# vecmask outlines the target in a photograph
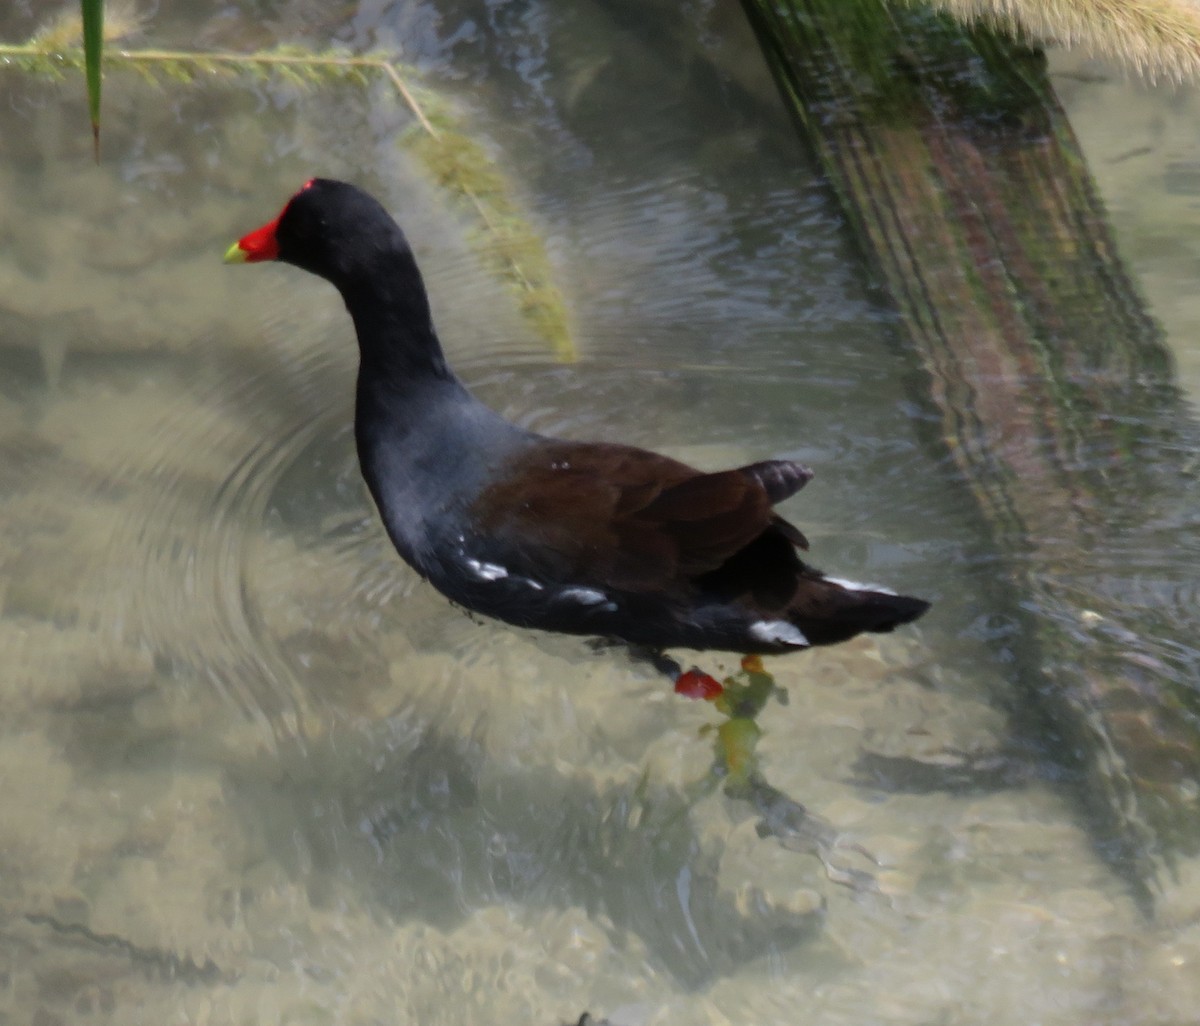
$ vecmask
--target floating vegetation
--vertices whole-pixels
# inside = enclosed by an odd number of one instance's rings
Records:
[[[381,54],[356,55],[337,50],[312,51],[299,46],[284,45],[247,54],[148,48],[106,48],[105,60],[109,69],[131,71],[153,85],[169,82],[184,84],[220,77],[278,81],[297,89],[346,84],[362,87],[382,79],[409,109],[415,120],[399,141],[419,160],[441,189],[457,199],[474,222],[473,247],[514,293],[522,315],[562,362],[574,361],[577,354],[565,300],[552,280],[552,271],[542,240],[521,210],[510,182],[496,167],[481,144],[465,131],[450,102],[426,87],[415,84],[416,72]],[[0,66],[58,79],[86,68],[79,18],[66,13],[49,22],[24,44],[0,44]],[[135,17],[110,15],[105,27],[105,38],[120,39],[139,27]]]

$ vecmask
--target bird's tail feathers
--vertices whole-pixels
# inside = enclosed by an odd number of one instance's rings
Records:
[[[885,633],[917,619],[928,610],[930,603],[922,599],[897,594],[883,587],[815,574],[803,581],[788,611],[788,621],[803,633],[810,645],[835,644],[863,632]]]

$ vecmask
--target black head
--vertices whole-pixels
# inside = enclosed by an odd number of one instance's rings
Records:
[[[442,378],[449,375],[432,323],[427,295],[415,259],[399,226],[377,200],[351,183],[314,177],[291,198],[278,217],[240,239],[225,253],[226,262],[257,262],[271,260],[284,261],[330,281],[340,292],[353,318],[364,360],[387,363],[395,373],[414,374],[423,370]]]
[[[378,201],[355,185],[330,179],[314,178],[305,184],[288,202],[277,218],[243,237],[226,254],[226,260],[232,262],[283,261],[320,276],[342,287],[379,265],[380,259],[409,253],[409,247],[398,225]]]

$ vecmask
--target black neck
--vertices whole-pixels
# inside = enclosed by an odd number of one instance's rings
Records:
[[[434,328],[424,285],[411,253],[406,248],[402,251],[379,254],[368,269],[335,281],[355,324],[362,365],[382,380],[396,386],[430,377],[452,379],[453,375],[447,364]]]

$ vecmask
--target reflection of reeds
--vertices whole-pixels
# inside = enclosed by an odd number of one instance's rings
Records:
[[[1188,450],[1186,414],[1175,395],[1169,351],[1121,262],[1102,204],[1038,52],[981,25],[962,32],[944,12],[874,0],[853,0],[853,18],[875,14],[871,33],[844,30],[848,0],[743,0],[794,118],[838,195],[849,226],[898,313],[897,321],[928,371],[928,401],[941,411],[943,443],[975,496],[1004,562],[995,579],[1011,585],[1011,608],[1025,610],[1021,631],[1032,650],[1012,680],[1031,707],[1039,707],[1077,768],[1103,846],[1149,907],[1172,878],[1175,857],[1200,849],[1193,795],[1200,786],[1200,734],[1183,710],[1195,705],[1190,679],[1172,672],[1163,656],[1188,646],[1161,610],[1121,604],[1119,569],[1094,558],[1112,536],[1153,538],[1155,504],[1182,502],[1174,454]],[[880,52],[862,53],[863,39],[875,40]]]
[[[1165,77],[1179,81],[1200,77],[1200,7],[1192,0],[928,0],[964,22],[984,20],[1008,30],[1032,36],[1040,41],[1088,50],[1115,59],[1152,78]]]
[[[573,360],[576,353],[564,299],[552,281],[552,270],[540,237],[522,213],[507,179],[493,164],[482,146],[460,127],[451,104],[428,89],[412,85],[413,72],[380,55],[352,55],[332,50],[315,52],[289,45],[249,54],[209,53],[181,50],[108,48],[104,58],[109,68],[131,70],[150,82],[174,81],[186,84],[218,76],[243,76],[261,80],[272,78],[298,88],[320,88],[340,82],[362,86],[382,77],[413,113],[414,123],[400,138],[443,189],[463,202],[477,225],[475,248],[516,295],[522,314],[562,361]],[[0,44],[0,64],[56,78],[85,67],[85,57],[78,40],[79,21],[64,17],[54,20],[24,44]],[[137,25],[132,19],[111,18],[106,35],[116,39]]]

